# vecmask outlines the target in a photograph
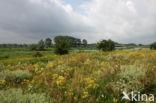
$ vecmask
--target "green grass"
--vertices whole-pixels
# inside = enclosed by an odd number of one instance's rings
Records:
[[[33,56],[36,52],[40,52],[43,56],[47,56],[54,55],[54,48],[49,48],[44,51],[31,51],[27,48],[0,48],[0,60],[16,59],[17,58],[28,58],[33,57]],[[86,50],[90,50],[90,51],[94,50],[97,50],[95,46],[89,46],[85,47],[78,47],[72,48],[71,47],[70,52],[84,52]],[[126,47],[116,48],[116,50],[124,50],[133,49],[137,47],[128,47],[124,46]],[[137,48],[141,48],[144,49],[149,47],[142,46]],[[90,52],[88,51],[86,51],[88,52]]]
[[[38,51],[30,51],[26,48],[0,48],[0,60],[12,59],[19,58],[29,57],[33,57],[33,55]],[[43,56],[52,55],[54,54],[53,49],[49,49],[46,51],[39,51]]]
[[[33,57],[33,55],[37,52],[39,52],[44,56],[54,55],[54,48],[49,48],[44,51],[31,51],[27,48],[0,48],[0,60],[14,59],[19,58],[24,58]],[[75,47],[77,48],[72,48],[71,47],[70,52],[73,52],[75,50],[93,50],[96,48],[86,47]]]

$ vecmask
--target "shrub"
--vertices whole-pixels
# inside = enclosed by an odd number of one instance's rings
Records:
[[[46,99],[46,95],[44,94],[34,94],[36,93],[32,94],[26,93],[24,95],[21,89],[9,89],[7,90],[1,90],[0,93],[0,102],[3,103],[49,103],[47,97]]]
[[[146,73],[146,70],[140,67],[138,67],[135,65],[126,65],[121,67],[121,73],[120,71],[119,76],[120,78],[118,82],[117,82],[120,89],[125,89],[126,91],[133,90],[139,91],[143,89],[144,88],[142,84],[141,83],[142,77],[144,77]]]
[[[154,44],[153,42],[150,46],[150,49],[152,49],[156,50],[156,41]]]
[[[0,78],[1,80],[5,80],[7,82],[12,82],[19,83],[23,81],[25,79],[30,79],[31,77],[31,75],[28,70],[17,70],[13,71],[7,70],[3,70],[5,71],[0,72]]]
[[[0,60],[7,59],[10,57],[7,55],[3,55],[5,56],[0,56]]]
[[[115,50],[115,42],[114,42],[111,40],[104,40],[100,41],[97,45],[97,47],[99,50],[106,51],[111,51]]]
[[[42,57],[43,56],[40,52],[36,52],[33,56],[34,57]]]
[[[59,55],[68,54],[69,50],[69,42],[66,40],[59,40],[57,41],[55,47],[56,45],[55,52],[57,54],[61,54]]]
[[[5,69],[5,66],[2,64],[0,64],[0,71]]]

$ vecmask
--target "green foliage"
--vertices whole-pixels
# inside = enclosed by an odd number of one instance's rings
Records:
[[[115,42],[114,42],[111,40],[104,40],[100,41],[98,44],[97,42],[97,47],[99,50],[106,51],[111,51],[115,50]]]
[[[88,40],[84,39],[82,41],[83,46],[87,46],[87,41]]]
[[[52,40],[50,38],[46,38],[45,43],[45,47],[49,48],[50,47],[52,46]]]
[[[3,70],[5,70],[6,69],[4,65],[2,64],[0,64],[0,71]]]
[[[64,41],[68,41],[69,45],[69,46],[74,47],[80,46],[81,44],[81,40],[77,38],[70,36],[56,36],[54,39],[55,43],[56,43],[63,40]]]
[[[58,54],[63,55],[64,54],[68,54],[69,50],[69,46],[70,48],[69,43],[67,40],[59,40],[58,42],[57,40],[55,47],[56,45],[55,53]]]
[[[40,40],[37,45],[37,50],[41,51],[44,50],[45,50],[45,45],[43,40]]]
[[[31,75],[28,70],[17,70],[13,71],[7,70],[3,70],[5,71],[1,71],[0,74],[0,78],[1,80],[5,80],[6,82],[10,82],[19,83],[26,79],[30,79],[31,77]]]
[[[21,89],[10,89],[6,90],[1,90],[0,93],[0,102],[3,103],[49,103],[47,97],[46,99],[46,95],[44,94],[38,94],[34,93],[34,94],[27,93],[23,93]]]
[[[45,45],[43,40],[41,40],[37,43],[39,44],[32,44],[29,46],[29,50],[34,51],[41,51],[45,50]]]
[[[24,48],[29,46],[26,44],[0,44],[0,48]]]
[[[40,52],[36,52],[33,56],[34,57],[42,57],[43,56]]]
[[[120,79],[119,80],[117,83],[120,89],[125,89],[123,90],[127,91],[133,90],[140,91],[144,88],[142,84],[141,86],[141,81],[142,77],[144,77],[146,73],[146,70],[141,67],[139,67],[135,65],[124,65],[126,66],[122,66],[121,69],[120,73],[119,74]]]
[[[153,42],[150,46],[150,49],[152,49],[156,50],[156,41],[154,44]]]
[[[33,51],[37,50],[37,45],[36,44],[32,44],[29,46],[29,50]]]

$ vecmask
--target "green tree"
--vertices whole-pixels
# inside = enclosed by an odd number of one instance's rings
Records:
[[[87,40],[85,39],[83,39],[82,42],[83,45],[86,46],[87,46]]]
[[[36,44],[32,44],[29,46],[29,50],[33,51],[37,50],[37,45]]]
[[[70,46],[72,47],[76,47],[81,45],[81,40],[77,38],[70,36],[56,36],[54,39],[55,44],[57,41],[64,40],[68,41]]]
[[[50,47],[52,46],[52,40],[50,38],[46,38],[45,41],[45,47],[49,48]]]
[[[114,42],[111,40],[104,40],[100,41],[98,44],[97,42],[97,47],[99,50],[106,51],[111,51],[115,50],[115,42]]]
[[[69,41],[65,40],[58,40],[55,45],[55,53],[61,55],[70,53],[69,52],[70,46],[69,45]]]
[[[156,42],[155,42],[150,45],[150,49],[152,49],[156,50]]]
[[[40,40],[37,45],[37,50],[41,51],[44,50],[45,50],[45,45],[43,40]]]

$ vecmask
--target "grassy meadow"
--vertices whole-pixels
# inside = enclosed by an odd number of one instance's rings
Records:
[[[152,94],[156,95],[156,58],[156,51],[143,49],[144,50],[129,50],[121,51],[121,50],[109,52],[97,52],[99,51],[91,52],[72,52],[66,55],[56,55],[51,51],[39,51],[44,55],[41,57],[32,57],[35,52],[20,48],[18,49],[1,49],[0,52],[0,99],[0,103],[131,103],[125,100],[121,100],[122,95],[122,91],[138,91],[141,93]]]

